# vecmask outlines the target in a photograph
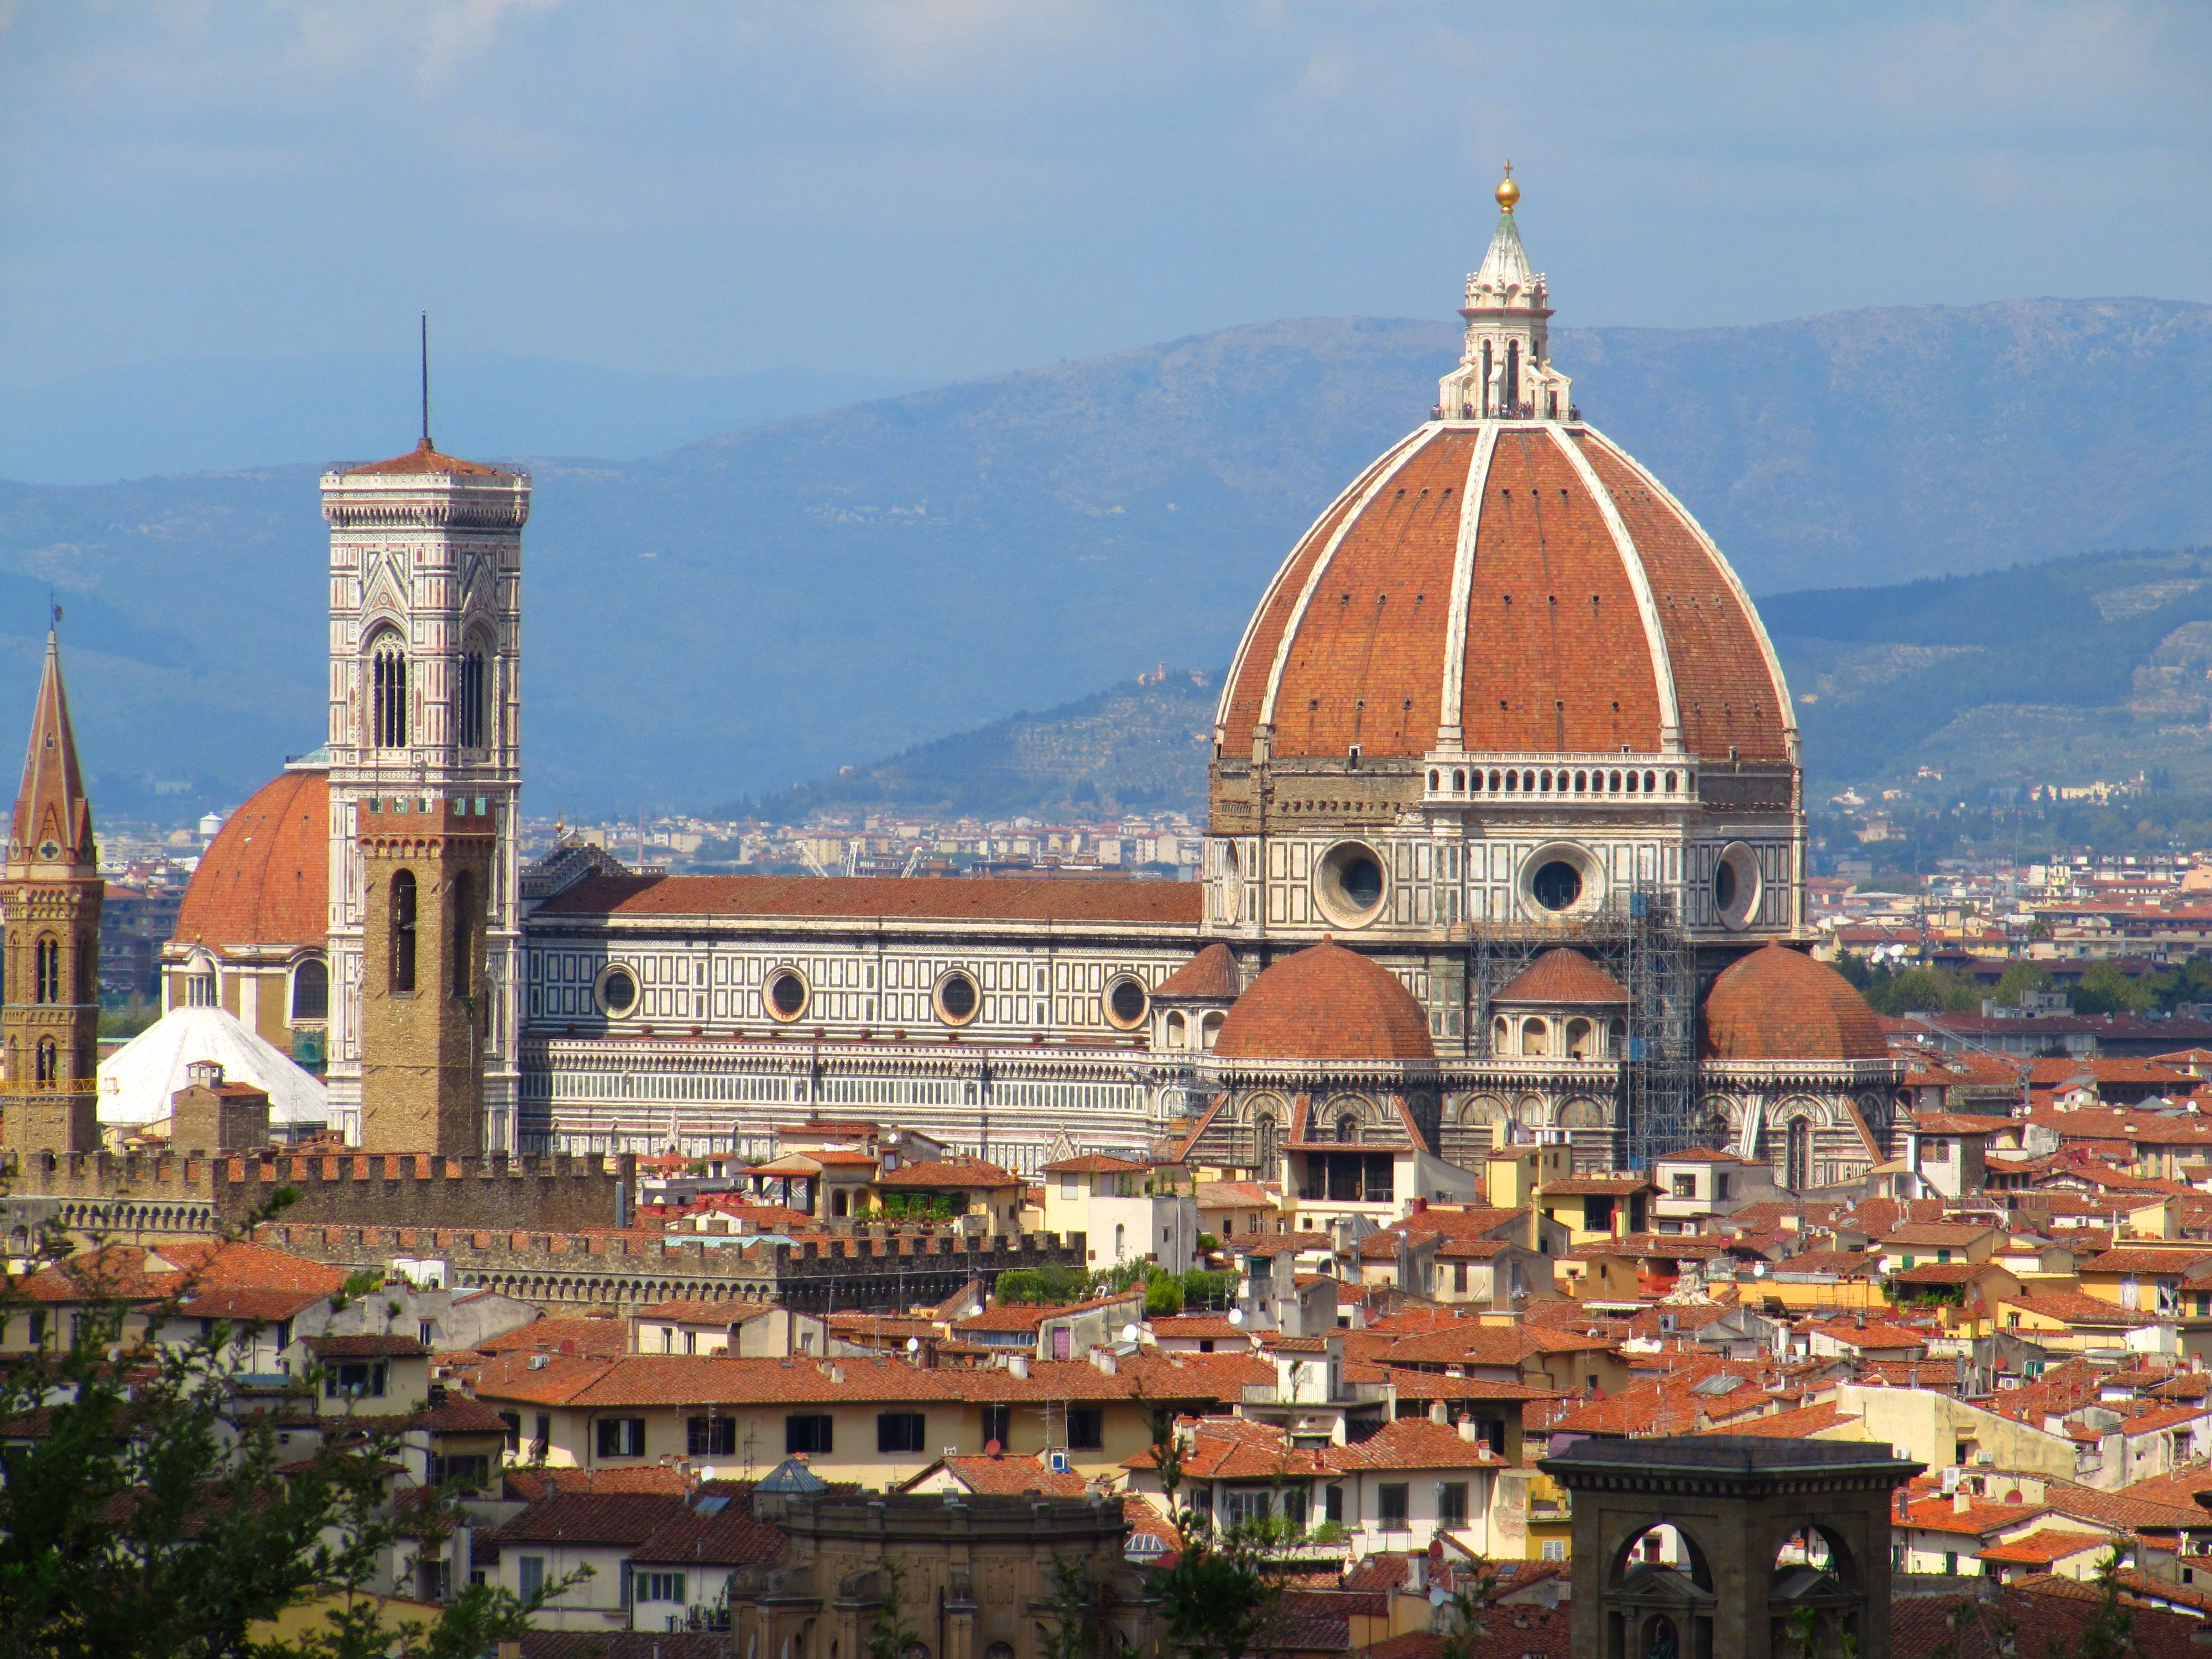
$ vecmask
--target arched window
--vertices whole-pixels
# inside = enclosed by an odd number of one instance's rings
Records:
[[[1491,342],[1486,339],[1481,345],[1481,370],[1485,407],[1482,412],[1486,416],[1494,415],[1497,411],[1488,406],[1491,398],[1490,386],[1492,365],[1492,349]]]
[[[50,1085],[59,1081],[58,1049],[52,1037],[42,1037],[39,1042],[36,1052],[36,1080],[40,1084]]]
[[[456,876],[453,887],[451,902],[453,909],[452,990],[456,998],[467,998],[473,989],[474,898],[472,876],[465,870]]]
[[[1115,1260],[1117,1264],[1122,1261],[1126,1255],[1126,1227],[1124,1224],[1116,1223],[1115,1230]]]
[[[1255,1159],[1261,1181],[1275,1178],[1277,1174],[1278,1148],[1276,1120],[1272,1116],[1261,1116],[1255,1124]]]
[[[1505,358],[1502,414],[1510,416],[1517,413],[1520,402],[1519,392],[1520,357],[1517,341],[1508,343]]]
[[[1575,1018],[1568,1022],[1565,1030],[1565,1042],[1568,1057],[1579,1060],[1591,1058],[1592,1029],[1590,1023],[1585,1019]]]
[[[1206,1013],[1200,1021],[1200,1048],[1209,1050],[1212,1048],[1224,1021],[1224,1015],[1218,1012]]]
[[[35,977],[36,1001],[41,1004],[59,1003],[61,979],[59,941],[52,935],[41,935],[35,946]]]
[[[409,741],[408,696],[408,665],[403,642],[396,632],[387,630],[378,636],[372,647],[371,742],[377,748],[404,748]]]
[[[302,961],[295,970],[293,980],[291,1018],[294,1023],[325,1020],[328,1012],[328,969],[321,957],[310,957]]]
[[[1811,1134],[1808,1121],[1801,1116],[1792,1120],[1788,1128],[1786,1142],[1786,1184],[1794,1191],[1803,1192],[1811,1186],[1810,1170],[1810,1152]]]
[[[1181,1012],[1171,1012],[1167,1015],[1164,1024],[1166,1046],[1175,1050],[1186,1047],[1187,1024],[1185,1017]]]
[[[456,731],[459,745],[465,750],[489,747],[490,708],[489,655],[481,641],[471,641],[459,661],[457,691]]]
[[[1524,1022],[1522,1030],[1522,1054],[1525,1056],[1542,1055],[1546,1051],[1548,1030],[1545,1021],[1540,1018],[1530,1018]]]
[[[411,992],[416,988],[417,890],[416,878],[410,872],[401,870],[393,876],[391,890],[391,981],[393,991]]]
[[[1355,1114],[1346,1113],[1339,1117],[1336,1123],[1335,1139],[1340,1144],[1357,1144],[1360,1137],[1360,1124],[1358,1117]]]

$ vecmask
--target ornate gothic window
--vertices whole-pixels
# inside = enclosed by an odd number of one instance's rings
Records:
[[[1276,1120],[1270,1115],[1258,1118],[1255,1127],[1255,1159],[1261,1180],[1265,1181],[1279,1176],[1277,1127]]]
[[[408,665],[403,643],[396,632],[387,630],[378,636],[372,647],[371,742],[377,748],[404,748],[409,742],[408,694]]]
[[[413,992],[416,988],[417,883],[412,872],[403,870],[393,875],[391,890],[391,989],[399,992]]]
[[[464,749],[483,749],[489,746],[490,714],[489,656],[481,642],[471,642],[459,661],[456,728],[458,744]]]
[[[59,1081],[58,1051],[55,1041],[51,1037],[42,1037],[39,1042],[36,1053],[37,1082],[50,1085]]]
[[[1791,1119],[1787,1130],[1785,1146],[1786,1183],[1793,1191],[1802,1192],[1811,1186],[1810,1165],[1811,1139],[1810,1126],[1803,1116]]]
[[[35,974],[36,1001],[41,1004],[55,1004],[60,1001],[61,969],[59,940],[51,935],[44,935],[38,939],[35,953]]]

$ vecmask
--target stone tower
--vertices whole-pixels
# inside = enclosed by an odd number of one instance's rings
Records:
[[[1570,1492],[1572,1506],[1572,1650],[1577,1659],[1768,1659],[1803,1652],[1821,1659],[1889,1659],[1892,1492],[1924,1469],[1883,1444],[1722,1435],[1668,1438],[1583,1439],[1537,1466]]]
[[[482,1047],[481,1127],[461,1138],[489,1152],[514,1151],[520,985],[518,836],[521,537],[532,499],[528,477],[440,453],[426,433],[416,450],[386,461],[326,474],[321,481],[325,517],[331,526],[331,649],[328,739],[330,836],[328,1091],[332,1124],[352,1143],[367,1145],[362,1115],[368,1034],[365,953],[372,912],[360,817],[368,801],[429,803],[433,821],[466,825],[470,842],[488,835],[489,863],[476,890],[483,907],[482,981],[471,1002]],[[428,1139],[397,1150],[429,1151]],[[424,916],[434,902],[423,888]],[[440,1145],[452,1130],[441,1121]]]
[[[58,639],[50,630],[29,747],[13,820],[0,898],[5,915],[4,1095],[0,1095],[0,1141],[15,1151],[72,1152],[98,1150],[96,1057],[100,916],[103,890],[59,663]]]
[[[362,864],[361,1146],[369,1152],[434,1152],[442,1157],[477,1157],[484,1148],[488,906],[500,845],[489,801],[414,795],[366,799],[356,805],[356,837]]]

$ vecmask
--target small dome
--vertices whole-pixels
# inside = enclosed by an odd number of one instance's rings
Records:
[[[327,775],[320,771],[288,771],[259,789],[222,827],[199,861],[179,907],[174,938],[179,943],[203,943],[218,951],[234,945],[325,945],[328,938],[329,804]]]
[[[1272,964],[1252,981],[1225,1018],[1212,1052],[1217,1058],[1300,1060],[1322,1061],[1435,1060],[1425,1011],[1392,973],[1364,956],[1325,939]]]
[[[1553,1006],[1581,1004],[1626,1005],[1630,995],[1622,985],[1580,951],[1561,946],[1545,952],[1495,994],[1494,1002]]]
[[[227,1082],[251,1084],[269,1094],[271,1126],[323,1125],[328,1117],[325,1085],[224,1009],[181,1006],[171,1011],[98,1064],[98,1119],[104,1125],[128,1126],[159,1122],[172,1116],[172,1096],[189,1085],[188,1067],[198,1060],[220,1063]]]
[[[1152,993],[1154,998],[1231,1000],[1240,994],[1241,978],[1235,958],[1226,944],[1211,943],[1158,986]]]
[[[1849,1060],[1887,1059],[1889,1053],[1879,1018],[1858,991],[1837,970],[1799,951],[1780,945],[1769,945],[1739,960],[1720,973],[1705,1002],[1703,1053],[1706,1058],[1721,1060]]]

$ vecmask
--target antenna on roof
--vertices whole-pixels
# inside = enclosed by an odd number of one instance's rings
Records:
[[[421,314],[421,414],[422,424],[421,439],[422,447],[426,450],[431,447],[429,421],[429,387],[428,362],[427,313],[426,308]]]

